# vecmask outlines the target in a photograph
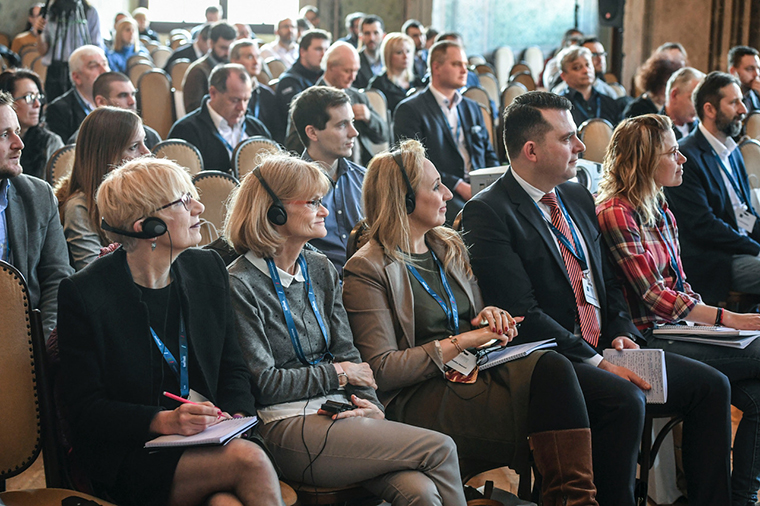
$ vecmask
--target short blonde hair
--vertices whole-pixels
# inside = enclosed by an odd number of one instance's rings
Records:
[[[259,258],[271,258],[278,255],[286,240],[266,216],[273,200],[254,173],[249,173],[242,180],[239,187],[232,194],[224,227],[224,236],[231,246],[240,254],[250,251]],[[283,203],[289,200],[300,199],[309,199],[317,195],[325,195],[331,186],[329,179],[316,163],[307,162],[294,156],[283,154],[274,154],[262,158],[257,169],[270,188]]]
[[[96,200],[101,216],[113,227],[131,231],[135,222],[141,219],[155,214],[159,208],[189,192],[197,200],[199,195],[192,182],[188,170],[169,160],[161,158],[142,157],[127,162],[107,174],[97,191]],[[107,237],[114,242],[121,242],[128,252],[136,243],[136,239],[111,232],[106,232]]]
[[[384,69],[389,70],[388,66],[392,58],[392,53],[397,50],[399,46],[406,45],[411,48],[411,57],[408,61],[407,67],[405,71],[407,80],[410,82],[414,79],[414,73],[413,69],[414,61],[414,53],[415,45],[411,37],[399,32],[394,32],[386,35],[382,42],[380,52],[382,64]],[[388,78],[392,80],[389,72]]]

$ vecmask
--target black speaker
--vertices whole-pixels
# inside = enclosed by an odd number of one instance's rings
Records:
[[[625,0],[599,0],[599,12],[600,24],[604,26],[610,26],[618,28],[623,28],[624,14]]]

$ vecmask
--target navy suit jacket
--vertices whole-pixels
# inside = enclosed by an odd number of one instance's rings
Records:
[[[596,352],[587,342],[573,334],[576,324],[577,306],[565,265],[552,234],[536,205],[515,179],[511,169],[492,185],[479,193],[465,205],[463,215],[464,238],[470,250],[472,267],[486,304],[503,308],[516,316],[525,316],[516,343],[557,338],[558,351],[574,361],[582,361],[592,357]],[[601,309],[601,335],[598,345],[599,350],[608,347],[613,339],[620,335],[628,335],[639,339],[643,338],[631,321],[623,294],[608,257],[597,222],[593,196],[579,184],[567,182],[556,189],[587,247]]]
[[[457,182],[464,177],[464,161],[442,111],[429,87],[423,91],[404,100],[397,106],[393,120],[395,141],[406,138],[421,140],[427,151],[427,157],[436,167],[440,173],[443,183],[452,191]],[[458,106],[464,132],[465,141],[471,160],[473,170],[500,165],[498,158],[491,145],[489,137],[479,105],[474,101],[464,97]]]
[[[706,303],[715,304],[725,299],[730,288],[732,256],[737,254],[756,255],[760,252],[760,218],[748,236],[740,235],[731,201],[721,174],[722,169],[714,151],[700,129],[696,128],[692,133],[679,141],[680,150],[688,160],[684,164],[683,183],[678,187],[664,189],[671,209],[678,222],[682,259],[684,270],[694,290],[702,295]],[[738,170],[738,182],[750,211],[757,216],[750,199],[750,189],[743,158],[738,148],[731,155]]]

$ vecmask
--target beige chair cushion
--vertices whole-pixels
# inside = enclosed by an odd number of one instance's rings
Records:
[[[198,149],[188,142],[181,139],[167,139],[157,144],[152,150],[153,155],[157,158],[166,158],[174,161],[183,167],[187,168],[191,175],[195,175],[199,173],[204,169],[202,157]]]
[[[277,153],[281,151],[280,147],[273,141],[266,138],[257,136],[249,138],[239,143],[234,150],[232,158],[236,176],[241,181],[244,176],[253,170],[259,163],[261,157],[270,153]]]
[[[161,69],[152,69],[140,76],[137,87],[138,91],[138,108],[145,124],[156,130],[163,140],[167,137],[175,120],[173,102],[172,81],[168,74]]]
[[[582,123],[579,129],[579,137],[586,146],[586,150],[583,154],[583,158],[598,163],[602,163],[613,132],[613,127],[608,121],[600,118],[592,118]]]
[[[75,144],[71,144],[62,147],[53,153],[46,166],[46,179],[53,187],[59,181],[71,173],[74,164],[75,150]]]
[[[237,181],[232,175],[217,171],[204,171],[194,177],[193,181],[199,194],[200,202],[206,207],[200,217],[212,226],[202,228],[201,232],[204,237],[200,245],[204,245],[216,239],[221,233],[227,211],[227,205],[230,194],[237,185]]]

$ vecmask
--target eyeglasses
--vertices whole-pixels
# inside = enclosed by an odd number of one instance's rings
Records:
[[[14,102],[23,100],[26,104],[30,105],[37,101],[41,104],[45,104],[45,95],[42,93],[29,93],[20,97],[14,98]]]
[[[175,205],[181,203],[185,210],[189,212],[189,206],[190,202],[193,198],[192,193],[186,192],[188,193],[183,194],[180,198],[176,200],[156,209],[156,213],[157,212]]]
[[[323,197],[319,197],[312,200],[307,201],[301,200],[295,200],[289,201],[289,203],[298,204],[308,205],[312,210],[317,211],[322,205]]]
[[[677,146],[671,150],[661,154],[663,156],[670,156],[674,159],[673,160],[677,162],[681,153]]]

